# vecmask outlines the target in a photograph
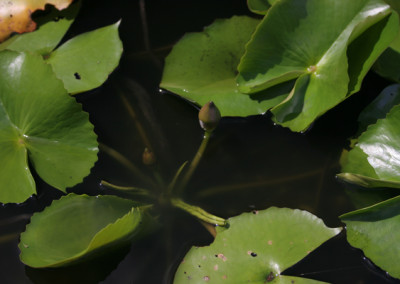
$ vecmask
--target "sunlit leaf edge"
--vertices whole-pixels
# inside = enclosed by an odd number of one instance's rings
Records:
[[[106,251],[111,248],[128,243],[134,236],[140,227],[137,227],[141,224],[142,218],[140,207],[134,206],[124,215],[117,219],[112,223],[110,223],[105,226],[93,236],[90,242],[85,249],[79,253],[60,261],[49,264],[44,264],[38,265],[24,260],[24,251],[27,247],[24,238],[30,227],[35,225],[36,220],[35,216],[46,214],[49,210],[53,210],[53,203],[56,207],[60,203],[71,197],[76,198],[106,198],[118,200],[121,199],[127,202],[127,200],[113,195],[91,196],[85,194],[81,195],[72,193],[62,196],[59,200],[55,200],[51,205],[46,207],[43,211],[34,213],[31,218],[30,223],[26,225],[25,231],[21,233],[20,240],[18,246],[20,250],[20,260],[27,265],[34,268],[54,268],[72,265],[89,259],[97,255],[98,253]],[[136,223],[133,224],[134,228],[128,235],[124,235],[119,238],[106,243],[101,246],[92,246],[101,236],[104,232],[113,231],[113,227],[126,223],[130,219]],[[133,206],[135,202],[132,201]],[[137,216],[138,212],[140,216]],[[71,228],[65,228],[69,230]]]

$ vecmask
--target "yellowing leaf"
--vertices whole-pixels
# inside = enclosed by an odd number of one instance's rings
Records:
[[[36,27],[36,23],[31,19],[31,15],[34,11],[39,10],[44,10],[45,4],[50,4],[54,5],[57,9],[61,10],[69,6],[72,0],[0,0],[0,43],[6,39],[14,32],[20,33],[33,31]]]

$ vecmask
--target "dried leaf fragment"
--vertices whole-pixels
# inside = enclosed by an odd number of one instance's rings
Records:
[[[54,5],[57,9],[61,10],[66,8],[74,0],[0,0],[0,43],[6,39],[14,32],[21,33],[26,32],[30,32],[36,29],[36,24],[31,18],[31,14],[35,11],[40,9],[44,10],[46,4],[50,4]]]

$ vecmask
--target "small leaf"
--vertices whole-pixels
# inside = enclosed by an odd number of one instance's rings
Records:
[[[21,236],[19,246],[21,253],[20,257],[22,262],[29,266],[37,268],[50,267],[57,267],[69,265],[100,252],[110,247],[123,244],[129,241],[138,233],[142,218],[142,213],[138,208],[134,208],[138,204],[132,201],[113,196],[102,196],[92,197],[85,195],[70,194],[54,202],[42,212],[33,214],[30,222]]]
[[[119,21],[115,24],[82,34],[73,38],[65,43],[51,54],[47,61],[52,66],[56,76],[62,80],[68,92],[74,94],[86,91],[100,86],[108,77],[111,72],[117,67],[123,50],[122,43],[118,34]]]
[[[348,152],[346,160],[342,168],[342,173],[338,177],[352,183],[367,187],[391,187],[400,188],[400,146],[398,142],[400,139],[400,128],[397,126],[400,125],[400,105],[393,107],[385,119],[378,120],[376,124],[372,125],[359,137],[358,142],[353,149]]]
[[[342,0],[331,1],[325,0],[302,0],[298,1],[282,0],[276,2],[269,10],[267,14],[257,28],[252,38],[246,47],[246,51],[238,67],[239,73],[237,80],[241,92],[251,94],[297,78],[303,82],[296,84],[291,97],[272,109],[276,122],[295,131],[301,131],[307,128],[315,119],[359,89],[362,79],[374,61],[386,48],[398,32],[398,15],[392,11],[388,5],[379,0],[356,0],[352,1]],[[294,113],[287,113],[291,109],[295,109]],[[308,76],[306,82],[304,76]]]
[[[222,116],[245,116],[263,113],[273,106],[282,101],[288,94],[292,87],[292,83],[282,85],[254,97],[242,94],[238,91],[235,79],[237,72],[236,68],[244,51],[245,45],[250,38],[259,21],[245,16],[235,16],[230,19],[218,20],[208,27],[201,33],[188,33],[176,44],[166,59],[161,83],[161,87],[197,103],[202,106],[212,100],[218,107]]]
[[[35,192],[35,185],[28,166],[28,155],[34,169],[44,181],[60,190],[65,191],[69,187],[81,182],[84,177],[88,175],[97,158],[98,146],[92,124],[88,121],[88,114],[82,111],[81,105],[68,95],[61,81],[56,78],[49,65],[44,62],[41,57],[36,55],[5,50],[0,53],[0,126],[0,158],[2,162],[0,169],[0,202],[22,202]]]
[[[393,277],[400,278],[400,267],[398,264],[400,261],[400,246],[398,245],[400,241],[400,197],[396,197],[391,199],[366,208],[351,212],[340,216],[341,220],[346,224],[347,236],[348,242],[354,247],[359,248],[364,251],[365,256],[372,260],[375,264],[388,273]]]
[[[0,44],[0,50],[7,49],[17,51],[24,51],[36,53],[44,56],[49,54],[58,44],[61,40],[74,20],[79,10],[81,1],[72,4],[66,9],[59,11],[54,8],[50,13],[42,17],[38,18],[37,23],[39,27],[36,31],[19,35],[17,34],[11,37],[11,38]]]
[[[46,4],[50,4],[54,5],[57,9],[61,10],[67,7],[73,0],[0,0],[0,43],[6,39],[14,32],[20,33],[33,31],[36,27],[36,23],[31,20],[31,14],[36,10],[44,10]]]
[[[207,247],[193,247],[184,258],[175,275],[174,283],[270,283],[294,283],[322,283],[318,281],[283,275],[281,272],[298,262],[327,240],[338,234],[342,230],[338,228],[329,228],[325,226],[322,220],[305,211],[271,207],[266,210],[245,213],[229,219],[230,226],[226,229],[217,226],[217,235],[213,243]]]

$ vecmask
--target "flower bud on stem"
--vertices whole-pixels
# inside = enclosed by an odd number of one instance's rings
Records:
[[[198,116],[200,125],[205,131],[210,132],[214,130],[218,125],[221,118],[220,112],[219,110],[211,100],[210,102],[206,103],[200,110]]]

